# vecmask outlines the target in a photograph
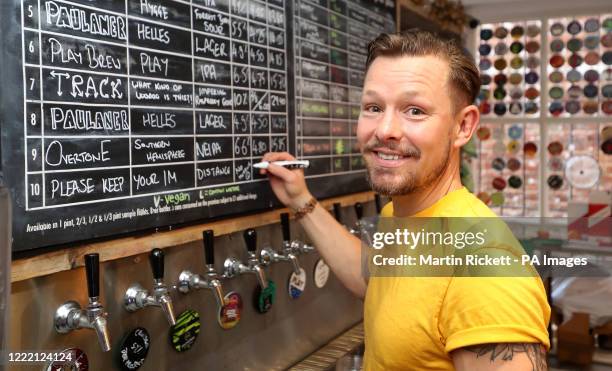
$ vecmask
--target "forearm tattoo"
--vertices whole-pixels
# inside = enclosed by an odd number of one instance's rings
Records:
[[[485,344],[467,347],[464,349],[470,352],[475,353],[477,358],[484,357],[488,357],[492,363],[498,360],[505,361],[511,361],[516,354],[524,353],[528,358],[532,365],[532,371],[543,371],[547,370],[546,357],[546,352],[544,347],[538,343],[500,343],[496,344]]]

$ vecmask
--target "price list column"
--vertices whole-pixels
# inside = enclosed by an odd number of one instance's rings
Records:
[[[192,64],[192,51],[191,8],[189,4],[170,1],[160,1],[155,4],[134,0],[126,0],[126,9],[128,20],[129,50],[129,95],[131,126],[131,135],[132,195],[150,194],[194,188],[196,174],[194,148],[194,80]]]
[[[58,0],[23,1],[24,17],[24,85],[26,100],[26,187],[29,191],[28,207],[51,207],[129,196],[129,159],[122,155],[129,150],[129,124],[127,104],[126,33],[126,21],[123,4],[105,3],[95,8]]]

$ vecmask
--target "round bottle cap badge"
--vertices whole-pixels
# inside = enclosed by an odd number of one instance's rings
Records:
[[[64,355],[65,355],[65,359],[62,361],[55,361],[48,364],[44,369],[46,371],[89,371],[89,363],[88,358],[85,352],[78,348],[69,348],[59,352]]]
[[[508,136],[512,139],[518,139],[522,137],[523,131],[521,127],[517,125],[512,125],[508,130]]]
[[[505,166],[505,162],[502,158],[498,157],[499,158],[495,158],[492,162],[492,168],[499,171],[503,170]]]
[[[510,176],[508,180],[508,184],[511,188],[516,189],[520,188],[522,185],[522,180],[520,177],[513,175],[514,176]]]
[[[572,85],[568,90],[568,94],[570,98],[575,99],[580,98],[582,95],[582,89],[577,85]]]
[[[523,36],[525,32],[524,28],[522,26],[516,25],[518,26],[514,26],[511,30],[510,33],[513,38],[517,39]]]
[[[565,110],[570,114],[575,114],[579,112],[581,108],[580,102],[575,100],[568,100],[565,104]]]
[[[510,64],[512,68],[516,69],[520,69],[523,65],[523,60],[521,57],[517,56],[513,58],[512,57]]]
[[[481,29],[480,34],[480,38],[483,40],[488,40],[492,38],[493,36],[493,31],[490,29]]]
[[[269,280],[268,283],[268,287],[265,289],[263,289],[258,285],[255,291],[254,296],[254,301],[255,309],[260,313],[265,313],[269,311],[274,303],[276,291],[276,286],[273,281]]]
[[[495,70],[496,69],[500,71],[504,70],[507,66],[507,62],[506,60],[502,58],[503,59],[497,59],[494,63]]]
[[[530,72],[528,72],[525,76],[525,82],[529,84],[534,84],[539,81],[539,76],[536,72],[532,71]]]
[[[563,24],[557,22],[552,25],[551,24],[550,31],[553,36],[559,36],[564,33],[564,28]]]
[[[538,52],[540,49],[540,45],[538,41],[533,40],[528,42],[527,42],[525,46],[525,49],[527,52],[532,54]]]
[[[563,160],[559,157],[553,157],[549,160],[548,165],[550,170],[556,172],[562,171],[564,168],[564,164]]]
[[[480,75],[481,85],[487,85],[491,83],[491,76],[486,74],[482,74]]]
[[[556,190],[560,189],[563,185],[563,179],[558,175],[552,175],[548,177],[547,182],[547,183],[551,189]]]
[[[488,70],[491,66],[491,61],[487,58],[481,58],[479,64],[479,68],[482,70]]]
[[[528,102],[525,103],[525,113],[528,114],[534,114],[538,112],[539,111],[539,107],[537,103],[528,101]]]
[[[291,298],[296,299],[300,297],[304,290],[306,285],[307,278],[305,270],[302,268],[300,268],[300,273],[299,275],[292,272],[289,278],[288,285],[288,293]]]
[[[489,114],[491,110],[491,104],[486,101],[482,101],[479,105],[479,109],[482,114]]]
[[[521,88],[520,87],[516,87],[510,90],[510,97],[515,100],[517,100],[521,98],[523,94],[523,92]]]
[[[495,37],[502,39],[506,37],[508,33],[508,30],[502,26],[500,27],[498,27],[494,32]]]
[[[559,83],[563,81],[563,74],[559,71],[555,71],[549,74],[549,81],[550,81],[554,83]]]
[[[509,153],[514,154],[518,152],[520,148],[520,145],[518,141],[514,140],[513,140],[509,142],[507,146],[507,149]]]
[[[509,78],[510,83],[514,85],[517,85],[521,83],[523,79],[523,78],[522,74],[518,73],[512,73]]]
[[[585,25],[584,27],[586,32],[590,33],[598,31],[599,27],[600,27],[599,20],[596,18],[590,18],[586,20]]]
[[[570,21],[572,22],[568,23],[567,30],[571,35],[575,35],[581,32],[582,28],[581,24],[577,21]]]
[[[496,85],[502,85],[506,84],[507,80],[508,80],[506,75],[501,73],[495,75],[493,79]]]
[[[567,80],[573,83],[580,81],[582,77],[582,74],[577,70],[573,69],[569,71],[568,71],[566,76]]]
[[[199,334],[201,325],[198,312],[188,309],[181,313],[176,319],[176,324],[170,328],[169,336],[172,347],[178,352],[183,352],[189,350],[194,344]]]
[[[584,74],[584,79],[588,82],[592,83],[598,81],[599,77],[599,75],[598,71],[592,69],[587,71]]]
[[[537,146],[534,142],[528,142],[524,144],[523,149],[525,156],[532,158],[533,157],[536,155],[538,147]]]
[[[600,41],[600,40],[599,36],[595,35],[591,35],[587,37],[586,37],[584,41],[584,45],[586,49],[591,50],[593,50],[597,48]],[[603,38],[602,38],[601,42],[604,43]],[[605,35],[604,38],[606,37]]]
[[[499,42],[494,48],[496,56],[497,55],[503,55],[507,53],[508,49],[507,45],[503,42]]]
[[[549,112],[554,116],[558,116],[562,114],[564,110],[563,108],[563,104],[560,102],[551,102],[549,106]]]
[[[564,48],[565,44],[564,43],[561,39],[556,39],[550,42],[550,50],[555,53],[557,53],[561,52]]]
[[[494,108],[495,115],[502,116],[506,113],[507,109],[505,104],[503,103],[495,103]]]
[[[243,302],[241,297],[239,293],[233,291],[228,293],[224,297],[225,301],[225,305],[219,309],[217,317],[218,322],[220,326],[224,329],[230,329],[236,326],[239,322],[241,317],[241,313],[243,306]]]
[[[512,114],[517,115],[521,113],[522,111],[522,104],[519,102],[511,102],[509,106],[509,112]]]
[[[477,137],[482,141],[484,141],[490,138],[491,134],[490,129],[487,127],[480,127],[477,131]]]
[[[536,69],[538,68],[540,64],[540,60],[538,57],[534,56],[529,56],[526,61],[526,66],[531,69]]]
[[[605,34],[607,35],[602,36],[601,41],[602,46],[608,48],[612,47],[612,33]],[[595,49],[597,47],[596,44],[593,48],[589,48],[591,49]],[[596,38],[596,36],[593,37]]]
[[[323,288],[328,281],[330,274],[330,268],[323,259],[319,259],[315,265],[314,272],[313,277],[314,275],[314,283],[317,288]]]
[[[510,158],[507,163],[507,165],[508,169],[512,171],[516,171],[520,169],[521,165],[521,163],[518,159],[514,158]]]
[[[481,44],[479,47],[479,54],[485,56],[490,54],[491,50],[491,46],[488,44]]]
[[[592,84],[588,84],[583,88],[583,92],[585,96],[585,97],[590,98],[596,97],[598,94],[598,88],[596,85]]]
[[[573,51],[571,52],[576,52],[580,50],[582,48],[583,44],[582,40],[577,38],[572,38],[567,42],[567,46],[568,50]]]
[[[116,352],[117,356],[116,359],[120,369],[126,371],[139,369],[144,363],[150,347],[150,336],[146,329],[138,327],[124,335]]]
[[[480,192],[477,194],[477,198],[478,198],[484,203],[487,205],[491,202],[491,198],[490,195],[486,192]]]
[[[561,154],[563,151],[563,145],[558,141],[554,141],[550,143],[549,143],[547,147],[548,151],[552,156],[556,156]]]
[[[536,24],[531,24],[527,26],[526,34],[530,37],[535,37],[539,35],[541,31],[540,27]]]
[[[583,107],[584,112],[588,114],[592,114],[597,113],[598,109],[598,105],[597,101],[584,101],[582,109]]]
[[[599,54],[595,51],[590,51],[585,55],[584,60],[586,64],[591,65],[595,65],[599,63],[600,58]],[[604,52],[604,56],[602,58],[605,64],[610,64],[610,62],[606,63],[605,56],[606,58],[606,54]],[[612,55],[609,56],[612,57]]]
[[[565,62],[564,58],[560,55],[555,55],[550,58],[549,62],[552,67],[557,68],[561,67]]]
[[[539,91],[538,89],[534,87],[529,87],[531,88],[526,89],[525,93],[525,97],[529,99],[530,100],[534,100],[539,97]]]
[[[493,179],[492,184],[493,188],[494,188],[499,191],[502,191],[506,186],[506,182],[503,178],[499,177],[497,177]]]
[[[505,198],[503,192],[496,192],[491,195],[491,205],[494,206],[501,206],[504,204],[505,200]]]

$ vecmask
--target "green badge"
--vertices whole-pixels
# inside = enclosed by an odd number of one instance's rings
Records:
[[[259,285],[255,291],[254,300],[255,309],[260,313],[265,313],[270,310],[275,298],[276,288],[274,281],[269,280],[267,289],[262,289]]]
[[[193,310],[186,310],[176,318],[176,324],[169,329],[170,341],[174,349],[179,352],[187,351],[192,347],[196,340],[200,331],[200,326],[201,326],[199,314]]]

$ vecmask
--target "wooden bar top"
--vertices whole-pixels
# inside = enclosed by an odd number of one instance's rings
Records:
[[[149,251],[153,248],[165,248],[201,240],[203,229],[213,229],[216,236],[228,234],[249,228],[258,227],[279,222],[279,215],[289,210],[283,208],[256,214],[231,218],[160,232],[139,236],[133,236],[100,242],[91,243],[42,254],[32,257],[14,260],[11,267],[11,281],[15,282],[72,269],[83,265],[83,255],[96,252],[100,254],[100,262],[104,262],[141,254]],[[367,202],[374,199],[374,193],[369,191],[322,200],[318,202],[325,208],[329,208],[338,201],[343,206],[349,206],[359,202]]]

